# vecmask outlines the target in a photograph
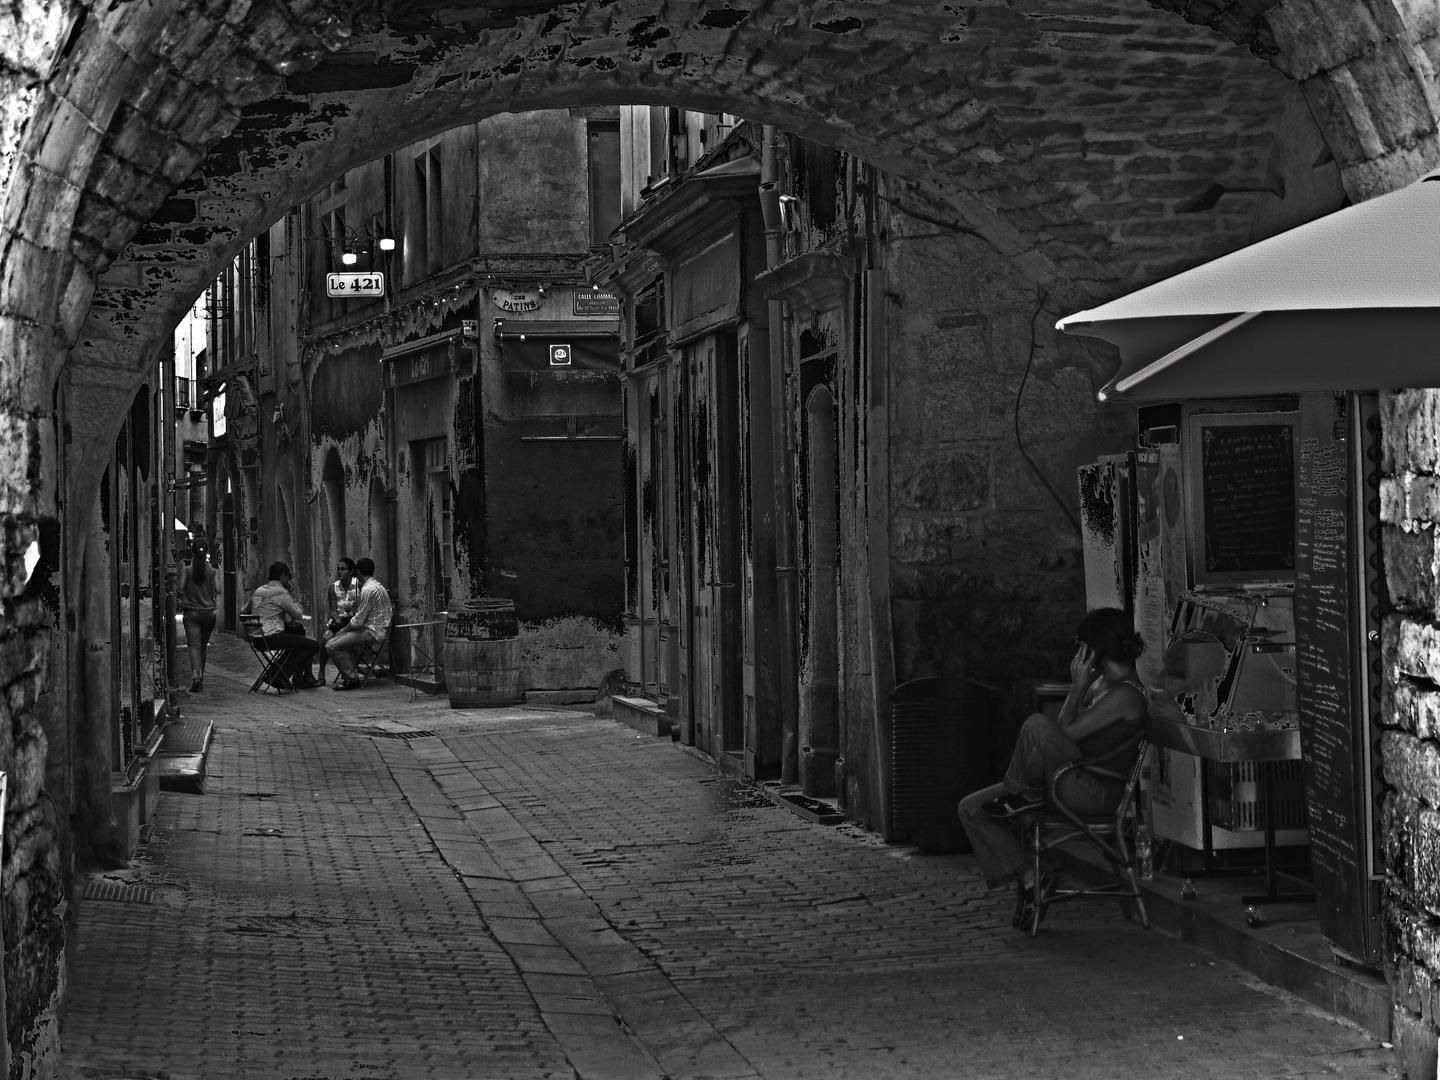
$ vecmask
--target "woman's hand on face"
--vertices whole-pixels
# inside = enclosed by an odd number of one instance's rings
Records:
[[[1087,688],[1099,674],[1099,667],[1094,653],[1089,645],[1081,643],[1070,663],[1070,672],[1073,685],[1080,688]]]

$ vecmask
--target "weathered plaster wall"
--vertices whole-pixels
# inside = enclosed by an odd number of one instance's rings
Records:
[[[478,205],[483,209],[477,224],[478,251],[485,253],[583,252],[589,247],[587,141],[585,123],[561,109],[490,117],[476,126],[478,153]]]
[[[310,382],[309,439],[296,439],[291,450],[304,481],[297,492],[298,503],[306,507],[315,558],[305,555],[313,577],[306,590],[314,595],[316,613],[325,611],[324,591],[342,554],[354,559],[366,555],[384,561],[372,551],[371,489],[373,478],[386,476],[383,418],[382,370],[378,345],[319,354]],[[343,535],[336,536],[332,527],[320,519],[330,508],[331,491],[337,488],[343,508]],[[338,482],[333,474],[332,449],[339,474]],[[397,583],[385,580],[386,587],[394,588]]]

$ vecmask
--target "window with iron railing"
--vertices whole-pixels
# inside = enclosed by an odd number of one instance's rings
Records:
[[[191,387],[191,380],[184,376],[176,376],[175,407],[179,409],[186,409],[191,407],[192,400]]]

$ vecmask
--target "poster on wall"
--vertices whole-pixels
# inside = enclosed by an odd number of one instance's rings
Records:
[[[1137,669],[1147,689],[1163,688],[1166,614],[1164,539],[1161,526],[1163,497],[1161,459],[1157,449],[1137,451],[1135,460],[1136,524],[1135,626],[1145,643],[1145,650],[1137,662]]]

